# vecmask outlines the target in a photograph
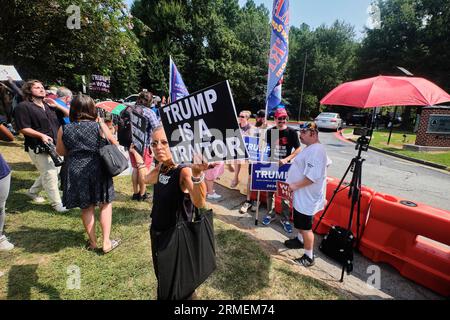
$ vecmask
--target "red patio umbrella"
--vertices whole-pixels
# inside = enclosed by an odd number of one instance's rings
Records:
[[[108,112],[112,112],[120,103],[112,101],[104,101],[96,104],[96,107],[99,108],[103,109]]]
[[[360,108],[366,108],[386,106],[429,106],[450,101],[450,95],[433,83],[423,78],[415,77],[387,76],[379,76],[370,78],[343,83],[327,94],[320,102],[321,104],[350,106]]]
[[[385,76],[380,76],[354,81],[344,83],[340,85],[327,94],[320,102],[321,104],[334,105],[340,105],[361,108],[369,108],[387,106],[430,106],[450,101],[450,95],[433,83],[423,78],[417,77]],[[389,145],[393,126],[391,126],[388,141]],[[394,112],[394,118],[396,113],[396,108]]]

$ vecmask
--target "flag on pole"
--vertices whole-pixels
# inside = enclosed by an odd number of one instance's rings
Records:
[[[281,87],[282,79],[287,63],[288,58],[289,32],[289,0],[273,0],[272,20],[271,25],[272,30],[271,35],[267,88],[266,101],[266,113],[267,115],[279,105],[281,101]]]
[[[269,110],[272,110],[281,104],[281,92],[283,80],[283,78],[281,78],[278,82],[274,89],[271,93],[268,98],[267,104],[269,108]]]
[[[170,77],[169,92],[170,102],[173,102],[182,98],[189,95],[189,93],[184,83],[180,73],[178,71],[176,66],[171,57],[170,58]]]

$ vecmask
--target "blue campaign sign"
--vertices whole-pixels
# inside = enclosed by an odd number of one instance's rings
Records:
[[[248,152],[249,156],[249,160],[257,162],[262,161],[268,161],[270,152],[270,146],[266,145],[264,148],[264,150],[260,150],[259,142],[259,138],[257,137],[248,136],[244,136],[244,142]]]
[[[291,164],[286,164],[280,167],[277,163],[254,163],[252,168],[251,191],[267,191],[276,192],[277,188],[277,181],[286,181],[289,168],[290,168]]]

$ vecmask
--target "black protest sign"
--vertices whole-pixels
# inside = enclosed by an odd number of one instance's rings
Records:
[[[169,143],[174,161],[178,163],[192,163],[195,154],[201,154],[208,162],[244,159],[248,158],[247,152],[238,123],[234,103],[228,81],[225,81],[192,94],[163,107],[160,111],[161,118]]]
[[[131,125],[132,141],[135,146],[135,148],[140,155],[144,157],[144,150],[147,138],[147,125],[148,127],[147,119],[143,116],[133,111],[130,116]]]
[[[96,75],[92,75],[91,78],[91,82],[89,86],[90,91],[104,92],[109,93],[110,91],[110,77],[108,76]]]

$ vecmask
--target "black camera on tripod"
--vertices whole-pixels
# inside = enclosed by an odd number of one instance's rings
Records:
[[[354,128],[353,135],[356,135],[360,137],[357,139],[355,149],[357,150],[359,149],[363,151],[368,151],[369,145],[372,137],[373,129],[374,128],[360,127],[356,127],[358,128]]]
[[[49,143],[43,143],[44,152],[48,153],[52,159],[56,168],[63,165],[64,161],[64,159],[60,156],[57,154],[55,145],[51,142],[47,142]]]

